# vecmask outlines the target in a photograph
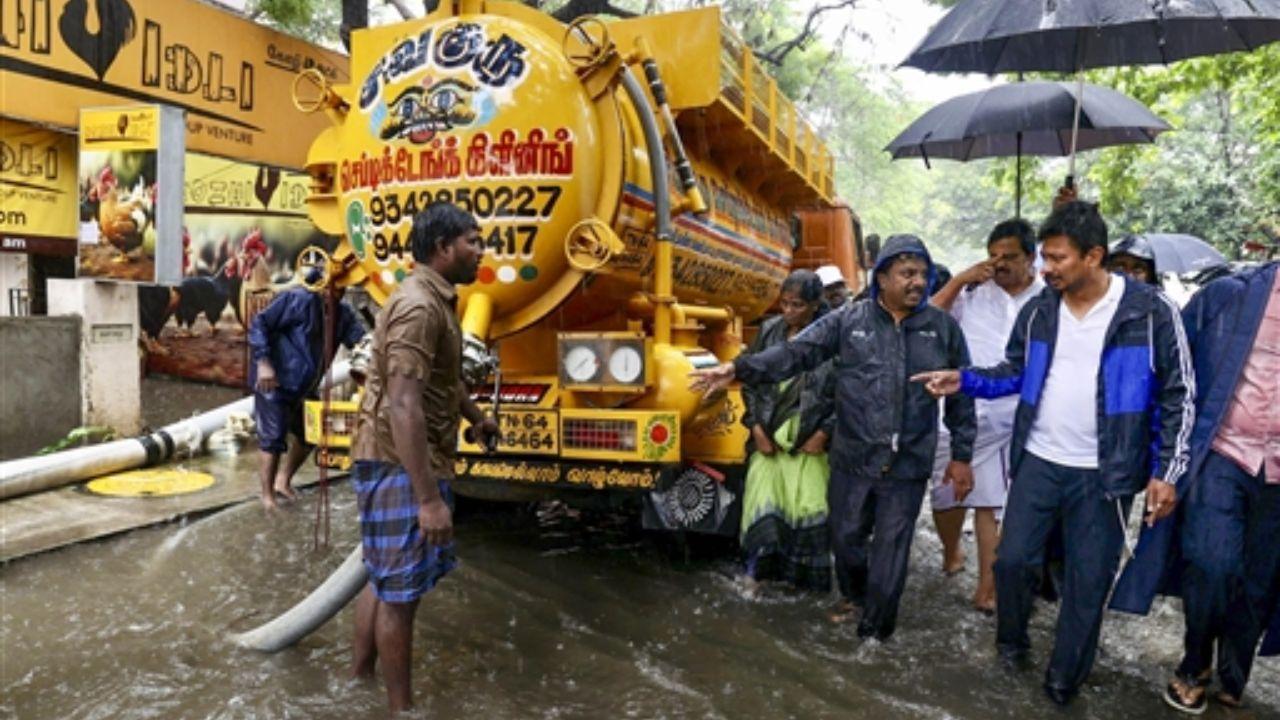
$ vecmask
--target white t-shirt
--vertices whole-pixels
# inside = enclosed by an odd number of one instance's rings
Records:
[[[1126,283],[1122,276],[1111,274],[1106,294],[1082,318],[1076,319],[1063,300],[1060,305],[1058,330],[1055,349],[1039,403],[1038,413],[1029,433],[1026,445],[1028,451],[1048,461],[1073,468],[1098,469],[1097,428],[1098,378],[1105,335],[1118,308]]]
[[[962,328],[969,352],[971,365],[977,367],[991,367],[1003,362],[1007,343],[1018,314],[1024,305],[1044,289],[1044,281],[1036,275],[1033,282],[1016,296],[1011,296],[991,279],[971,290],[962,290],[954,301],[950,312]],[[980,432],[987,430],[1006,433],[1011,432],[1018,399],[1016,394],[992,400],[977,400],[976,407]]]

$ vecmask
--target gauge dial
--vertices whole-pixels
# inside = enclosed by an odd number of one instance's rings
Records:
[[[622,346],[613,351],[609,359],[609,372],[617,382],[629,384],[635,382],[640,376],[643,370],[643,360],[641,354],[634,346]]]
[[[591,347],[579,345],[571,348],[566,353],[563,360],[565,372],[569,379],[579,383],[589,382],[595,379],[601,368],[601,362],[595,350]]]

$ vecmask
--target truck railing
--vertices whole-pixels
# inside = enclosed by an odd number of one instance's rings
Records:
[[[721,37],[721,98],[743,120],[745,125],[776,155],[791,165],[800,176],[820,193],[828,197],[835,195],[834,174],[834,158],[811,124],[779,89],[777,83],[731,29],[723,27]]]

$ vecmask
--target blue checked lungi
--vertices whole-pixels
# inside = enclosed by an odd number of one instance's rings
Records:
[[[362,539],[363,558],[377,597],[384,602],[403,603],[416,600],[433,588],[437,582],[457,566],[454,541],[442,546],[429,546],[419,527],[418,507],[407,471],[403,467],[378,461],[356,461],[353,466],[352,483],[357,496]],[[443,478],[438,481],[441,495],[451,509],[455,506],[450,484]]]

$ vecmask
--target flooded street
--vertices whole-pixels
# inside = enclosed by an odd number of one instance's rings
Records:
[[[642,533],[623,517],[486,506],[459,514],[461,568],[424,602],[416,625],[414,679],[419,713],[434,718],[1028,718],[1048,715],[1075,718],[1176,717],[1157,694],[1177,658],[1182,620],[1174,606],[1162,606],[1149,619],[1110,614],[1104,632],[1102,657],[1080,699],[1064,712],[1054,711],[1038,690],[1053,612],[1040,612],[1032,626],[1038,670],[1014,677],[996,668],[992,621],[966,609],[972,578],[945,579],[940,570],[937,543],[922,514],[899,632],[889,644],[861,644],[852,625],[834,627],[824,619],[827,597],[797,596],[771,588],[761,600],[747,600],[732,581],[732,557],[705,544],[683,549],[668,538]],[[317,585],[356,543],[355,511],[350,487],[334,485],[333,549],[318,554],[311,549],[317,492],[271,521],[254,501],[194,520],[151,528],[18,560],[0,569],[3,604],[0,718],[382,718],[386,700],[379,686],[346,680],[352,613],[349,607],[297,647],[269,656],[240,649],[224,639],[228,632],[248,629],[282,612]],[[1205,717],[1280,717],[1280,674],[1274,658],[1255,666],[1248,711],[1229,714],[1213,705]]]

